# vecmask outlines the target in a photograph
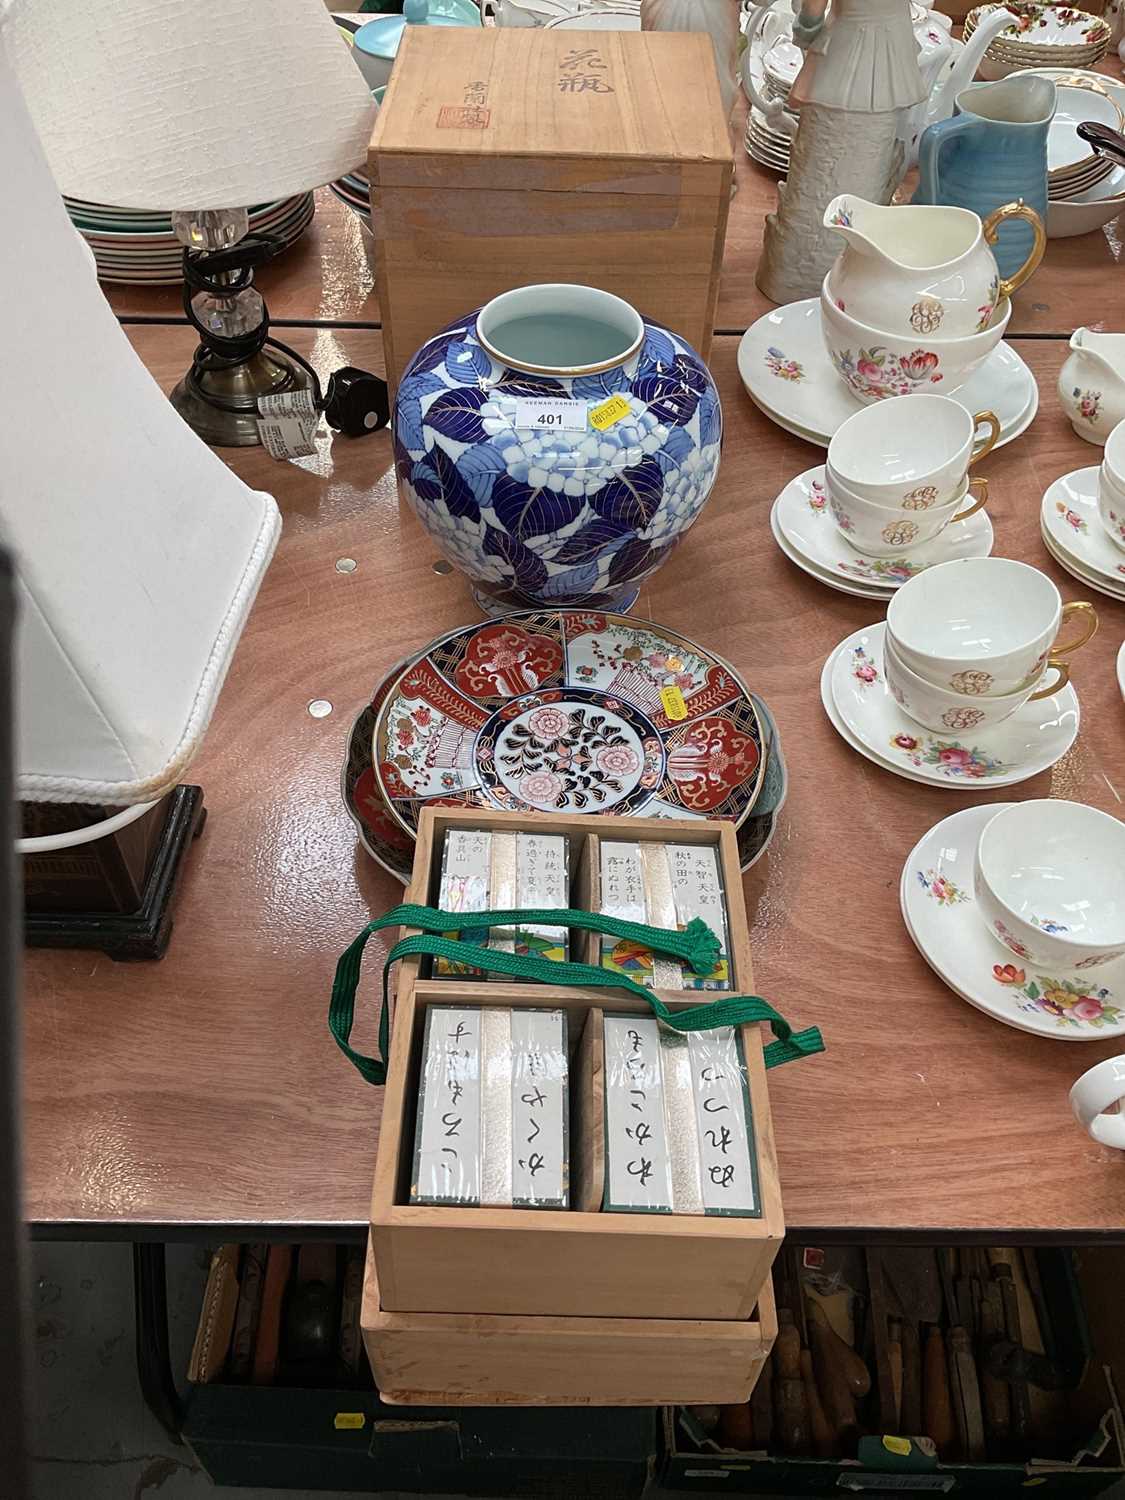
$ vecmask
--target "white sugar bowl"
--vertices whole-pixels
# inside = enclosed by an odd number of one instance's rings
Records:
[[[974,890],[981,913],[996,937],[1017,956],[1052,972],[1095,968],[1125,956],[1125,823],[1086,804],[1050,799],[1018,802],[996,814],[982,831],[975,856]]]

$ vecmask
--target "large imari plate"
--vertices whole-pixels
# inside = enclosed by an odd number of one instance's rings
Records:
[[[372,698],[354,720],[349,736],[341,780],[342,797],[366,853],[405,886],[412,877],[414,840],[391,815],[375,778],[371,757],[373,733],[381,705],[406,664],[400,661],[381,681]],[[787,798],[788,775],[778,730],[767,705],[756,695],[751,695],[765,735],[765,770],[754,809],[737,830],[739,864],[744,873],[766,854],[777,828],[778,817]]]
[[[534,611],[460,629],[438,639],[404,669],[380,706],[373,734],[373,770],[384,800],[401,829],[412,836],[426,804],[554,812],[728,819],[739,826],[751,812],[762,787],[768,756],[762,723],[748,690],[728,665],[668,628],[624,616],[592,611]]]
[[[973,895],[975,850],[984,827],[1007,803],[965,808],[931,828],[907,858],[900,881],[900,903],[906,929],[928,964],[953,991],[981,1011],[1018,1030],[1065,1041],[1106,1041],[1125,1032],[1125,959],[1092,970],[1047,971],[1012,953],[992,932],[981,915]]]

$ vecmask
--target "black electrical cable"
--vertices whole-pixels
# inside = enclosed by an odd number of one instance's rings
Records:
[[[194,296],[200,292],[220,298],[233,297],[253,284],[253,271],[285,248],[285,243],[277,237],[259,233],[246,236],[233,246],[216,251],[197,251],[185,248],[183,258],[183,305],[185,314],[200,336],[201,344],[193,357],[193,369],[197,375],[203,366],[230,368],[249,360],[264,347],[274,347],[291,359],[307,373],[312,383],[312,393],[317,411],[324,411],[325,401],[319,377],[310,362],[291,347],[269,335],[270,326],[268,309],[263,299],[262,321],[256,329],[237,336],[218,334],[201,322],[192,304]]]
[[[385,380],[350,365],[332,373],[325,391],[312,364],[294,348],[269,335],[269,314],[263,298],[261,323],[255,330],[231,337],[206,328],[192,305],[195,294],[202,292],[219,299],[232,297],[252,286],[254,270],[286,247],[277,236],[254,232],[227,248],[214,251],[183,250],[183,304],[185,315],[201,338],[193,356],[192,373],[197,380],[206,369],[232,368],[252,358],[266,346],[278,350],[308,374],[315,408],[334,429],[356,437],[384,428],[390,419],[389,394]]]

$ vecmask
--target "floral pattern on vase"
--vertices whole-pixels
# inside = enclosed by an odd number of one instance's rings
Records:
[[[936,353],[919,348],[906,355],[896,355],[884,346],[873,346],[869,348],[860,348],[856,356],[848,349],[829,349],[830,358],[838,373],[857,395],[881,399],[915,393],[941,381],[940,358]]]
[[[918,736],[907,732],[900,732],[889,738],[891,747],[906,758],[909,763],[917,767],[930,767],[949,780],[983,780],[993,776],[1005,774],[1010,768],[1006,763],[975,747],[965,747],[958,742],[935,738],[929,735]]]
[[[1017,1007],[1026,1012],[1055,1016],[1059,1029],[1081,1029],[1087,1026],[1096,1029],[1119,1024],[1122,1014],[1120,1006],[1114,1004],[1111,991],[1104,987],[1085,987],[1072,980],[1036,975],[1029,979],[1025,970],[1012,964],[993,965],[993,978],[1023,998]]]
[[[924,872],[920,870],[915,872],[918,882],[930,897],[942,906],[950,906],[966,902],[971,899],[968,893],[946,876],[931,868]]]
[[[610,369],[581,377],[543,376],[518,372],[493,359],[480,342],[474,312],[427,341],[408,364],[397,392],[394,419],[395,462],[401,491],[447,559],[470,576],[480,606],[495,614],[542,605],[617,607],[630,604],[640,583],[664,562],[673,544],[692,525],[710,494],[718,471],[723,425],[718,394],[707,368],[689,346],[664,328],[646,322],[641,351]],[[515,427],[518,402],[537,399],[585,403],[589,413],[615,395],[627,402],[629,412],[601,431],[588,424],[580,431]]]

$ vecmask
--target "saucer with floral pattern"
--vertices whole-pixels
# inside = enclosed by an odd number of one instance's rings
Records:
[[[1044,494],[1041,506],[1040,523],[1044,541],[1057,561],[1075,576],[1116,597],[1125,596],[1125,552],[1111,540],[1100,517],[1098,506],[1098,466],[1089,466],[1065,475],[1050,485]]]
[[[833,368],[822,337],[819,298],[812,298],[781,306],[762,316],[745,332],[737,352],[738,372],[751,399],[778,425],[809,442],[825,448],[841,423],[864,408]],[[1011,441],[1029,427],[1038,409],[1038,387],[1031,371],[1015,349],[1001,341],[965,384],[949,394],[970,413],[992,410],[1002,424],[996,448]]]
[[[991,554],[994,537],[992,523],[984,509],[964,521],[951,524],[935,540],[893,558],[869,557],[850,546],[832,517],[824,466],[816,466],[799,475],[788,484],[775,501],[772,516],[790,548],[789,554],[798,553],[799,564],[818,577],[824,574],[877,589],[887,596],[924,569],[948,561],[971,557],[985,557]]]
[[[787,539],[779,523],[777,501],[770,513],[770,528],[779,550],[799,569],[826,586],[843,593],[886,603],[892,596],[893,591],[887,588],[866,584],[842,574],[834,574],[818,567],[804,558],[801,554]]]
[[[1069,684],[1048,698],[1029,702],[1004,722],[975,733],[970,726],[941,737],[917,723],[898,706],[886,682],[882,666],[882,648],[886,627],[882,622],[854,632],[832,652],[831,688],[833,703],[855,746],[868,758],[898,773],[913,772],[912,778],[957,790],[1010,785],[1026,780],[1056,763],[1070,748],[1079,732],[1078,698]]]
[[[990,932],[977,907],[973,894],[974,858],[981,833],[991,818],[1010,804],[992,803],[968,807],[932,827],[914,848],[904,864],[900,886],[900,904],[907,931],[929,965],[956,994],[981,1011],[1018,1030],[1065,1041],[1103,1041],[1125,1033],[1125,958],[1093,969],[1049,972],[1012,952]]]

